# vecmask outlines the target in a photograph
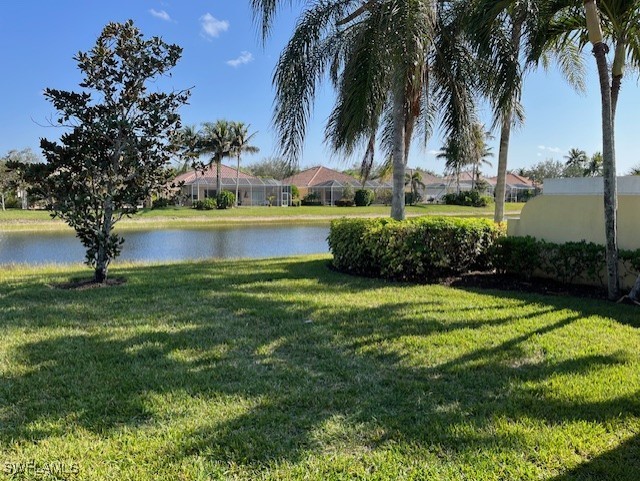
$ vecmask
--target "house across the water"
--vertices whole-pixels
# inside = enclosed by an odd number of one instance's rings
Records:
[[[354,177],[323,166],[317,166],[305,170],[297,174],[287,178],[282,181],[286,184],[297,186],[301,197],[304,197],[309,194],[316,194],[323,205],[335,205],[336,201],[342,199],[345,187],[350,186],[355,190],[363,188],[370,189],[377,193],[381,191],[389,190],[393,187],[390,183],[378,181],[368,181],[364,183]]]
[[[291,199],[291,189],[290,184],[270,178],[261,178],[248,174],[225,165],[221,165],[220,173],[221,187],[223,191],[229,191],[235,193],[237,179],[238,187],[238,206],[263,206],[267,205],[280,206],[289,206]],[[217,175],[216,166],[212,165],[203,170],[193,170],[177,176],[173,183],[180,186],[180,197],[185,205],[190,205],[196,201],[216,197]]]

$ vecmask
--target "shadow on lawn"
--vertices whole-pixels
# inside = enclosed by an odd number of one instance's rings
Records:
[[[637,435],[620,444],[615,448],[571,470],[564,474],[554,478],[550,481],[616,481],[627,480],[631,481],[640,479],[640,435]]]
[[[74,430],[73,424],[99,434],[126,426],[137,427],[153,420],[158,414],[150,408],[150,396],[179,392],[206,399],[223,396],[243,397],[255,401],[254,408],[229,419],[206,423],[162,454],[174,459],[204,453],[216,460],[259,466],[271,461],[300,461],[308,451],[323,447],[323,426],[337,417],[359,432],[339,436],[358,436],[358,444],[371,449],[389,442],[438,447],[448,455],[497,447],[513,454],[529,449],[524,438],[493,433],[490,426],[496,418],[535,418],[552,425],[573,421],[605,423],[640,414],[640,394],[592,403],[557,399],[543,382],[555,376],[580,374],[628,362],[623,355],[591,355],[576,359],[553,362],[533,358],[523,346],[527,341],[568,327],[586,315],[607,314],[608,304],[568,298],[532,297],[537,304],[516,320],[507,310],[530,303],[519,294],[487,292],[497,297],[494,308],[505,313],[499,318],[477,309],[473,316],[444,323],[436,315],[449,312],[453,319],[461,310],[452,311],[446,297],[456,291],[442,290],[419,302],[419,316],[405,314],[409,304],[388,302],[364,308],[318,301],[311,296],[291,299],[292,291],[316,292],[328,298],[346,293],[356,295],[389,287],[380,281],[347,277],[326,270],[326,260],[293,262],[289,259],[276,262],[242,261],[142,267],[124,273],[130,279],[126,286],[106,290],[64,293],[42,299],[32,293],[48,289],[37,284],[8,293],[0,302],[0,313],[10,305],[15,309],[9,321],[12,326],[32,325],[35,314],[39,328],[82,327],[87,333],[56,332],[43,340],[26,343],[11,353],[26,372],[0,376],[0,441],[35,441]],[[459,331],[500,327],[567,309],[567,315],[527,330],[491,347],[481,347],[436,365],[415,366],[389,344],[407,336],[426,337]],[[638,437],[556,480],[587,479],[610,462],[627,462],[631,477],[597,479],[639,479]],[[632,311],[623,309],[620,321],[632,323]],[[157,322],[149,322],[148,311],[157,312]],[[397,290],[415,288],[409,285],[395,284]],[[113,331],[104,332],[103,325],[113,325]],[[234,272],[216,267],[237,266]],[[301,281],[293,287],[287,281],[291,279]],[[99,303],[99,310],[85,306]],[[512,303],[502,308],[505,298]]]

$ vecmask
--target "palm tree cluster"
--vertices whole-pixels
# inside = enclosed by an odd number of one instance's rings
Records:
[[[565,170],[565,176],[570,177],[593,177],[602,175],[602,170],[603,158],[601,153],[599,152],[594,153],[590,158],[585,151],[573,147],[564,158],[566,159]]]
[[[274,120],[283,152],[292,163],[297,162],[319,84],[326,78],[330,79],[336,92],[336,101],[325,130],[326,141],[334,151],[349,155],[363,151],[363,173],[373,164],[376,145],[393,164],[393,198],[391,216],[396,219],[404,219],[404,179],[409,149],[415,134],[420,134],[424,143],[438,120],[447,142],[443,151],[447,159],[475,159],[476,167],[483,157],[474,140],[474,127],[477,123],[476,104],[482,98],[493,108],[493,127],[500,127],[495,221],[503,220],[508,151],[512,127],[523,122],[524,114],[520,99],[526,73],[539,66],[547,68],[553,60],[575,88],[584,89],[584,70],[581,53],[588,42],[592,43],[600,78],[603,106],[602,114],[603,136],[602,169],[605,180],[605,208],[610,297],[617,294],[616,190],[613,127],[620,88],[626,64],[637,67],[640,62],[637,28],[640,9],[638,0],[556,0],[317,0],[306,3],[291,39],[281,55],[274,74],[276,93]],[[250,0],[265,39],[269,35],[275,14],[281,7],[296,3],[292,0]],[[607,63],[608,43],[614,47],[613,63]]]
[[[260,149],[250,144],[256,133],[249,133],[250,126],[244,123],[224,120],[218,120],[214,122],[205,122],[199,131],[193,126],[183,127],[178,133],[175,142],[179,147],[180,153],[185,162],[185,167],[190,164],[201,169],[216,164],[216,194],[222,191],[220,176],[222,160],[227,157],[235,157],[237,161],[235,193],[236,205],[238,197],[239,177],[241,158],[244,153],[257,153]],[[207,162],[196,161],[203,156],[210,156]]]

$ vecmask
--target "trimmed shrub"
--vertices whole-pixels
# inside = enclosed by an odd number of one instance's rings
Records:
[[[478,207],[485,207],[495,202],[491,196],[483,195],[477,190],[471,190],[469,191],[462,191],[458,193],[450,193],[443,196],[443,202],[448,205],[454,205]]]
[[[347,199],[343,198],[335,202],[335,205],[339,207],[351,207],[355,205],[355,203],[353,199]]]
[[[321,206],[322,204],[319,194],[318,194],[314,192],[310,192],[302,199],[301,204],[304,206]]]
[[[540,267],[542,246],[534,237],[527,236],[525,237],[503,237],[497,240],[492,250],[492,254],[493,262],[498,272],[505,274],[517,274],[529,280],[533,275],[535,270]]]
[[[375,198],[375,192],[370,189],[359,189],[355,191],[354,197],[354,201],[356,206],[368,206],[372,204]]]
[[[292,199],[290,205],[292,207],[300,207],[302,203],[302,201],[300,199]]]
[[[193,208],[197,210],[211,210],[216,209],[217,205],[216,199],[212,198],[207,198],[203,200],[194,201],[193,204]]]
[[[217,208],[221,210],[231,208],[235,205],[235,194],[229,191],[223,191],[218,194],[216,201],[217,201]]]
[[[489,251],[499,236],[503,235],[503,229],[487,219],[460,219],[429,217],[398,222],[388,219],[340,219],[332,222],[328,240],[331,251],[334,257],[333,264],[339,270],[351,273],[400,280],[414,280],[423,281],[466,272],[477,269],[487,270],[491,267]]]
[[[153,200],[152,203],[152,208],[154,209],[159,208],[163,208],[174,205],[174,201],[165,197],[160,197],[158,198]]]

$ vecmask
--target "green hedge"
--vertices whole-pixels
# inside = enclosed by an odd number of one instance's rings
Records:
[[[370,189],[359,189],[355,191],[354,197],[354,201],[356,206],[368,206],[372,204],[375,199],[375,192]]]
[[[415,280],[422,281],[479,269],[485,270],[490,268],[491,262],[489,253],[496,240],[503,234],[502,228],[489,220],[481,219],[458,219],[438,217],[426,217],[399,222],[388,219],[340,219],[332,222],[328,241],[333,257],[333,264],[338,270],[356,274],[402,280]]]
[[[217,208],[221,210],[232,208],[235,204],[235,194],[229,191],[221,191],[216,198]]]
[[[193,202],[193,208],[197,210],[212,210],[217,208],[217,204],[216,199],[212,198],[207,198],[203,200],[198,200]]]
[[[607,280],[605,246],[583,241],[558,244],[528,237],[505,237],[498,240],[493,249],[493,262],[498,272],[511,274],[526,278],[530,278],[537,273],[545,275],[567,284],[583,282],[600,282],[603,286]],[[624,272],[640,272],[640,250],[632,251],[620,250],[619,259]]]
[[[454,205],[478,207],[485,207],[493,203],[493,197],[486,195],[482,195],[478,190],[471,190],[469,191],[462,191],[458,193],[450,193],[443,196],[443,202],[448,205]]]

